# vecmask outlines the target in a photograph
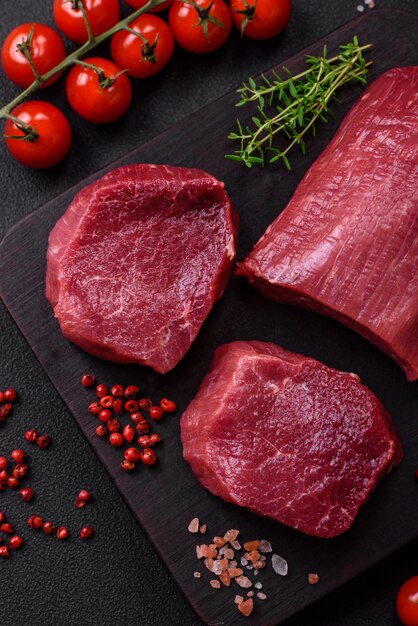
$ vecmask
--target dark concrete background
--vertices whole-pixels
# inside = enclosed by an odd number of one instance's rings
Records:
[[[22,435],[26,428],[34,426],[50,433],[54,443],[48,451],[31,449],[33,460],[32,485],[42,496],[41,503],[24,504],[9,490],[0,495],[0,507],[27,541],[26,547],[11,559],[0,562],[0,626],[64,626],[68,625],[127,626],[185,626],[200,623],[189,607],[132,516],[2,305],[0,311],[0,389],[12,384],[20,391],[21,401],[14,414],[0,430],[0,454],[23,444]],[[235,87],[243,80],[279,62],[356,16],[359,0],[294,0],[294,12],[291,23],[283,36],[269,43],[241,42],[236,32],[226,47],[211,55],[196,57],[177,50],[173,61],[161,76],[135,85],[133,105],[122,121],[105,127],[92,127],[71,113],[66,103],[62,81],[38,96],[58,104],[69,114],[74,133],[73,148],[68,158],[59,166],[47,172],[28,171],[14,162],[1,143],[0,150],[1,199],[0,204],[0,237],[20,219],[62,191],[197,109]],[[287,626],[393,626],[398,624],[394,605],[397,589],[407,577],[417,574],[418,546],[415,542],[289,622]],[[51,1],[3,0],[1,4],[0,41],[18,23],[35,20],[51,24]],[[65,544],[29,530],[25,520],[37,510],[47,517],[76,529],[89,522],[97,529],[96,539],[88,544],[73,539]],[[94,504],[78,512],[73,505],[74,495],[84,486],[95,495]],[[377,0],[378,8],[393,7],[418,12],[418,0]],[[18,91],[0,73],[1,102],[8,102]]]

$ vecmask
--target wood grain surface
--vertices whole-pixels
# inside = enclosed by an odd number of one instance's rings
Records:
[[[229,528],[239,528],[245,540],[261,536],[271,541],[275,550],[289,561],[289,575],[283,579],[269,569],[258,575],[268,599],[258,603],[247,624],[267,626],[277,624],[365,569],[418,535],[418,501],[414,476],[418,455],[418,384],[409,384],[400,368],[368,342],[335,321],[316,314],[267,301],[237,277],[232,279],[221,301],[217,303],[188,354],[172,372],[163,376],[143,367],[115,365],[95,358],[64,340],[45,295],[45,258],[48,234],[79,189],[109,171],[109,166],[52,201],[15,226],[2,242],[0,260],[1,295],[6,306],[79,425],[190,603],[207,624],[234,624],[243,621],[233,601],[239,586],[214,590],[209,585],[210,574],[195,558],[196,537],[186,532],[190,519],[197,516],[208,525],[209,536],[222,534]],[[202,490],[182,457],[179,435],[179,416],[193,397],[210,363],[215,346],[237,339],[271,340],[290,350],[312,356],[333,367],[354,372],[378,395],[395,420],[405,451],[403,466],[384,478],[348,533],[329,541],[312,538],[227,503]],[[346,112],[361,92],[357,87],[343,91],[341,105],[335,109],[335,119],[320,128],[316,140],[308,142],[308,157],[293,153],[291,173],[280,167],[247,170],[244,166],[226,161],[223,155],[232,148],[225,136],[234,128],[236,95],[233,91],[132,152],[111,166],[137,162],[162,163],[203,168],[223,180],[241,218],[239,258],[243,258],[271,221],[285,207],[302,176],[333,135]],[[97,420],[85,409],[94,396],[79,385],[82,372],[91,371],[104,384],[136,382],[151,398],[171,397],[179,404],[179,411],[155,426],[162,439],[158,465],[151,468],[141,467],[129,475],[118,468],[122,454],[94,435]],[[372,42],[370,80],[394,66],[418,64],[418,17],[398,11],[376,10],[356,19],[284,63],[293,71],[303,68],[305,54],[319,54],[325,42],[331,52],[357,34],[361,43]],[[320,574],[320,583],[312,587],[306,582],[309,571]],[[194,570],[202,570],[202,579],[193,578]]]

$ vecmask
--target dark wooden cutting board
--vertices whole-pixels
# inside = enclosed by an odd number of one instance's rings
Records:
[[[209,535],[222,534],[229,528],[239,528],[246,539],[265,537],[271,541],[275,550],[289,561],[289,576],[280,578],[269,569],[258,575],[269,600],[259,601],[248,623],[269,626],[284,620],[365,569],[418,535],[418,494],[413,474],[418,464],[418,386],[407,382],[402,371],[388,358],[348,328],[319,315],[267,301],[241,280],[233,277],[222,300],[217,303],[188,354],[174,370],[163,377],[144,367],[117,365],[96,359],[64,340],[44,294],[45,257],[48,234],[78,190],[116,165],[137,162],[154,162],[203,168],[223,180],[241,217],[239,259],[243,258],[264,230],[288,202],[299,180],[333,135],[349,107],[361,93],[358,87],[342,92],[342,103],[335,111],[335,119],[322,127],[305,158],[295,152],[292,156],[293,171],[289,173],[281,167],[248,170],[242,165],[225,161],[224,154],[233,148],[225,137],[234,126],[236,93],[226,95],[65,193],[20,222],[2,241],[0,262],[1,294],[6,306],[79,425],[196,612],[209,624],[233,624],[242,619],[232,599],[241,589],[237,586],[214,591],[209,585],[210,575],[195,558],[196,537],[187,532],[188,522],[196,515],[208,525]],[[359,515],[351,531],[333,540],[321,540],[309,537],[220,500],[202,489],[182,459],[178,416],[195,394],[216,346],[235,339],[257,339],[277,342],[286,348],[316,358],[333,367],[359,373],[364,383],[378,395],[395,419],[406,455],[401,467],[385,478]],[[160,448],[160,463],[152,468],[140,467],[133,475],[122,472],[118,466],[122,454],[94,435],[97,420],[85,410],[93,397],[80,386],[81,373],[89,371],[106,384],[135,382],[153,398],[171,396],[179,404],[179,412],[155,426],[165,441]],[[319,54],[325,42],[331,52],[357,34],[361,43],[372,42],[370,80],[395,65],[418,64],[418,18],[402,11],[370,11],[285,62],[292,71],[302,69],[304,54]],[[320,574],[320,583],[313,587],[306,582],[309,571]],[[202,579],[192,577],[195,570],[203,571]]]

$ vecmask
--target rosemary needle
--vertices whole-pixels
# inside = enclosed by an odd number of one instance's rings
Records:
[[[287,155],[295,145],[299,145],[304,154],[306,149],[304,137],[309,130],[315,136],[317,121],[326,122],[332,102],[339,102],[335,92],[346,84],[353,83],[366,84],[368,68],[372,63],[365,60],[363,52],[371,47],[371,44],[360,46],[356,36],[351,43],[340,46],[340,54],[328,59],[326,45],[321,56],[306,55],[307,70],[293,76],[287,68],[282,68],[287,75],[284,80],[275,71],[270,78],[262,75],[259,85],[251,78],[238,91],[240,98],[237,107],[253,102],[257,103],[258,114],[251,117],[252,126],[244,125],[237,119],[238,131],[229,133],[228,139],[240,142],[240,147],[231,154],[225,155],[227,159],[243,162],[249,167],[255,164],[273,163],[281,160],[290,171],[290,163]],[[276,139],[277,135],[284,135],[287,139],[286,146],[281,149],[277,146]]]

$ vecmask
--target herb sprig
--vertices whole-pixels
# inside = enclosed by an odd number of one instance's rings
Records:
[[[228,139],[240,142],[240,147],[231,154],[225,155],[227,159],[242,162],[249,167],[255,164],[263,165],[282,161],[289,170],[291,169],[288,153],[298,144],[304,154],[306,150],[305,135],[309,130],[315,137],[317,121],[327,122],[331,103],[340,101],[335,94],[338,89],[350,83],[359,83],[364,86],[367,81],[368,67],[372,64],[364,59],[363,52],[371,47],[371,44],[360,46],[356,36],[351,43],[340,46],[340,54],[328,59],[326,45],[321,56],[306,55],[308,69],[294,76],[286,67],[282,67],[288,78],[283,79],[275,71],[270,78],[262,74],[259,86],[251,77],[237,92],[241,97],[236,106],[240,107],[256,101],[258,114],[251,117],[252,125],[244,125],[237,119],[238,132],[230,132]],[[288,139],[286,147],[280,148],[276,142],[277,135],[285,135]]]

